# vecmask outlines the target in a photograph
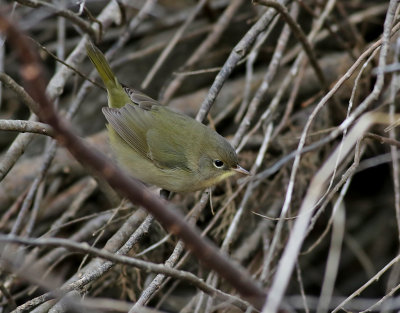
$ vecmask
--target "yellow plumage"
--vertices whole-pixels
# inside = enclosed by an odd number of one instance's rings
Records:
[[[107,89],[109,108],[103,108],[103,112],[109,124],[108,126],[110,141],[115,154],[119,162],[135,177],[146,183],[153,184],[170,191],[179,192],[193,191],[211,186],[237,172],[248,174],[248,172],[239,166],[237,156],[231,145],[220,135],[206,126],[187,116],[173,111],[144,94],[133,89],[126,88],[121,85],[113,73],[103,54],[92,44],[87,44],[87,50],[88,56],[96,68]]]

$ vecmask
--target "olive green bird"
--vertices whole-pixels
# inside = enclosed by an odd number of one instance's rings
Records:
[[[111,146],[118,160],[132,175],[145,183],[155,185],[169,191],[178,192],[187,192],[207,188],[238,172],[248,175],[248,171],[239,166],[236,152],[226,139],[208,127],[185,115],[175,112],[159,103],[141,92],[122,86],[115,76],[101,51],[91,43],[86,46],[88,56],[96,68],[108,92],[108,107],[101,109],[109,124],[107,125]]]

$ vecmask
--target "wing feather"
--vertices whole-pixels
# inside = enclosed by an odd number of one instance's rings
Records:
[[[147,130],[146,123],[140,119],[140,115],[135,111],[140,111],[135,106],[128,104],[123,107],[119,109],[106,107],[102,109],[104,115],[111,126],[124,141],[131,147],[140,155],[145,158],[149,159],[149,151],[148,146],[146,140],[146,134]]]
[[[154,165],[162,169],[181,169],[187,171],[191,171],[185,151],[186,151],[185,142],[184,138],[188,133],[184,117],[158,105],[152,105],[152,109],[144,108],[138,105],[127,104],[119,109],[111,108],[103,108],[103,112],[110,125],[123,140],[139,154],[143,157],[153,162]],[[143,99],[144,103],[148,100]]]
[[[162,135],[161,130],[157,129],[153,129],[148,132],[147,136],[148,142],[151,158],[156,165],[161,168],[175,169],[179,169],[187,171],[192,171],[188,166],[188,161],[184,153],[185,149],[177,140],[174,140],[174,134],[170,134],[169,136]],[[164,131],[168,131],[165,128]]]

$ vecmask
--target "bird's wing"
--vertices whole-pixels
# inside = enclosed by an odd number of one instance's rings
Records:
[[[102,111],[110,125],[123,140],[141,156],[150,160],[149,155],[149,149],[147,144],[146,133],[150,127],[149,122],[144,117],[143,110],[135,105],[128,104],[118,109],[114,108],[104,107]]]
[[[103,112],[107,120],[111,126],[126,143],[142,156],[150,160],[158,167],[162,169],[178,169],[189,170],[187,159],[184,153],[185,149],[185,136],[187,132],[185,130],[185,117],[182,121],[182,116],[153,103],[151,107],[127,104],[123,107],[119,109],[103,108]],[[165,114],[159,114],[161,110]],[[171,121],[171,116],[175,117]],[[144,102],[148,99],[142,99]]]
[[[147,134],[147,140],[150,152],[150,156],[156,166],[160,168],[173,169],[179,169],[187,171],[191,171],[188,165],[188,161],[184,153],[185,147],[180,140],[175,140],[174,136],[178,136],[181,134],[171,134],[171,130],[164,129],[152,128]],[[166,137],[166,131],[169,131],[169,135]]]

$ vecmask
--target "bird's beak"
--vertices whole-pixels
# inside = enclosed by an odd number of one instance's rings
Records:
[[[237,167],[231,169],[234,170],[236,172],[246,175],[251,175],[250,172],[243,168],[239,165],[237,165]]]

